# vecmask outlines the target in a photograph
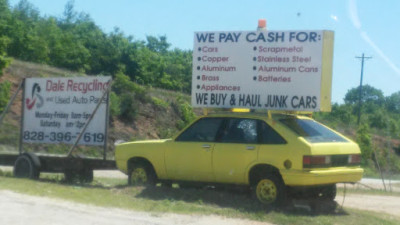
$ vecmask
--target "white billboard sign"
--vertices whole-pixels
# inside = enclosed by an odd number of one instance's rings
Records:
[[[111,77],[81,77],[77,78],[28,78],[25,80],[24,99],[23,105],[24,109],[23,120],[23,129],[22,138],[24,143],[51,143],[56,144],[61,143],[74,144],[88,119],[92,114],[111,81]],[[89,124],[82,137],[79,144],[84,145],[104,145],[106,138],[106,128],[107,100],[103,99],[93,119]]]
[[[241,108],[304,111],[330,111],[333,44],[333,31],[234,31],[232,32],[197,32],[194,36],[192,92],[192,106],[197,107],[226,108]]]

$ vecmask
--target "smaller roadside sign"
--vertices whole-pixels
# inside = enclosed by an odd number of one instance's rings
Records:
[[[297,111],[331,111],[331,92],[333,45],[333,31],[315,31],[303,30],[301,31],[231,31],[209,32],[198,32],[194,34],[194,39],[192,81],[192,103],[193,107],[228,108],[239,108],[262,109]]]
[[[87,120],[91,117],[94,110],[101,100],[100,106],[78,144],[85,145],[104,145],[106,138],[106,129],[107,99],[100,100],[103,94],[107,89],[111,81],[111,77],[80,77],[78,78],[27,78],[25,82],[24,97],[23,108],[24,106],[22,140],[26,143],[45,143],[56,144],[61,143],[74,144],[83,128]]]

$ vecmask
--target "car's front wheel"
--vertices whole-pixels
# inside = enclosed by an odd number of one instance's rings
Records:
[[[128,184],[133,186],[137,186],[141,185],[146,186],[151,186],[155,185],[156,181],[156,177],[155,173],[151,167],[150,166],[143,163],[135,163],[129,171],[128,178]]]
[[[273,174],[267,174],[260,177],[253,187],[254,194],[258,201],[265,205],[272,206],[280,206],[284,204],[286,198],[285,187],[285,186],[279,177]]]

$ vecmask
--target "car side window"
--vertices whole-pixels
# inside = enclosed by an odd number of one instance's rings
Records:
[[[260,126],[260,142],[263,144],[285,144],[287,143],[285,139],[278,134],[275,130],[266,123],[264,121],[260,121],[261,125]]]
[[[223,130],[221,135],[220,142],[227,143],[257,143],[257,120],[250,119],[230,118],[231,119],[227,119],[227,122]]]
[[[192,125],[187,129],[179,136],[176,139],[176,141],[189,142],[214,142],[217,133],[223,120],[222,118],[203,118],[198,121]]]

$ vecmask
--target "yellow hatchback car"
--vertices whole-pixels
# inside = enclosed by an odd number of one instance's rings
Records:
[[[261,202],[268,205],[277,205],[284,202],[288,194],[332,200],[336,197],[336,183],[351,182],[357,182],[362,178],[363,170],[360,166],[361,157],[358,145],[349,139],[308,117],[296,115],[274,114],[269,117],[265,114],[247,113],[226,113],[204,116],[199,118],[172,139],[130,142],[121,144],[116,147],[115,157],[118,168],[128,175],[128,184],[136,184],[177,183],[183,186],[188,184],[241,185],[251,187],[256,198]]]

